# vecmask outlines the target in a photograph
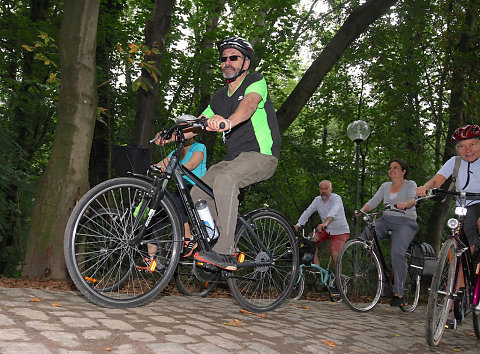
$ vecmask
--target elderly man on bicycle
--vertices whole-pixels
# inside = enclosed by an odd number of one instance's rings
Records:
[[[338,256],[338,255],[344,244],[349,237],[349,227],[346,218],[342,198],[337,194],[333,192],[332,182],[324,180],[319,183],[319,189],[320,195],[315,198],[307,209],[302,214],[294,227],[297,230],[306,223],[312,214],[317,211],[322,221],[323,222],[316,227],[316,231],[312,238],[313,241],[319,244],[328,240],[330,241],[329,251],[335,264]],[[318,252],[317,248],[314,257],[314,264],[319,265]]]
[[[454,173],[456,161],[460,161],[455,182],[456,190],[468,192],[480,192],[480,125],[466,125],[455,130],[451,140],[456,144],[456,150],[459,156],[451,157],[441,168],[434,177],[416,190],[418,196],[425,196],[427,189],[439,188]],[[480,229],[480,200],[470,201],[467,207],[467,214],[464,220],[463,227],[463,231],[467,238],[472,249],[475,246],[480,244],[480,238],[478,232]]]
[[[450,158],[435,175],[435,176],[423,185],[417,188],[416,192],[418,196],[425,196],[427,189],[439,188],[451,175],[453,177],[457,191],[480,193],[480,125],[466,125],[455,130],[451,139],[455,144],[458,155]],[[463,227],[460,235],[464,241],[467,238],[472,254],[475,247],[480,245],[480,239],[479,235],[480,225],[480,200],[472,200],[467,207],[467,213],[463,222]],[[456,329],[456,321],[451,314],[446,327]],[[462,289],[463,285],[459,283],[456,290]],[[461,275],[458,279],[464,279]]]

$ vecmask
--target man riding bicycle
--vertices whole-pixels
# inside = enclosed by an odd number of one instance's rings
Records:
[[[227,149],[227,153],[223,160],[208,169],[202,180],[213,189],[215,199],[210,198],[206,193],[196,186],[191,189],[192,200],[206,200],[220,234],[217,242],[211,251],[194,253],[195,259],[214,265],[223,269],[233,271],[237,269],[237,261],[235,257],[234,241],[239,201],[238,202],[239,189],[270,178],[274,173],[278,162],[281,139],[276,115],[273,104],[270,98],[265,80],[261,74],[249,72],[254,56],[254,49],[248,41],[239,37],[233,37],[218,43],[218,49],[222,72],[227,85],[216,92],[209,105],[200,116],[208,118],[207,131],[222,132]],[[195,131],[185,132],[185,139],[197,134]]]
[[[297,230],[306,223],[312,214],[317,211],[322,221],[316,228],[311,240],[319,244],[326,241],[330,241],[329,250],[335,264],[339,253],[349,236],[349,227],[346,218],[342,199],[338,194],[334,193],[331,181],[325,179],[319,183],[319,189],[320,195],[315,198],[307,209],[303,212],[294,228]],[[318,257],[318,248],[316,248],[314,258],[314,264],[320,265]]]

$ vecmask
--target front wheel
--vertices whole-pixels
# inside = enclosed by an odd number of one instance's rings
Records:
[[[337,261],[335,278],[336,278],[337,289],[345,303],[353,310],[363,312],[370,310],[376,305],[380,298],[383,286],[381,266],[375,251],[373,249],[371,244],[359,239],[355,239],[346,242],[339,254]]]
[[[439,343],[444,331],[449,312],[452,310],[452,306],[454,291],[454,283],[457,263],[456,248],[456,244],[454,239],[448,238],[443,245],[441,249],[438,257],[431,284],[431,289],[429,295],[427,309],[426,338],[427,343],[431,346],[435,346]]]
[[[245,253],[245,261],[227,282],[233,296],[239,305],[246,310],[259,313],[273,310],[282,304],[290,294],[298,278],[299,257],[298,246],[298,241],[292,226],[282,215],[275,211],[268,209],[261,209],[250,213],[247,217],[247,221],[257,235],[258,239],[248,231],[247,227],[241,224],[235,236],[235,245],[237,252]]]
[[[158,209],[154,213],[149,211],[152,205],[152,184],[143,180],[132,178],[117,178],[100,183],[85,194],[72,211],[65,230],[64,247],[65,262],[70,275],[77,288],[91,301],[102,306],[120,308],[139,306],[154,298],[167,285],[175,270],[182,244],[182,227],[176,206],[167,193],[163,198]],[[133,242],[147,219],[147,214],[151,221],[140,242]],[[149,258],[148,249],[149,244],[156,245],[155,263]]]

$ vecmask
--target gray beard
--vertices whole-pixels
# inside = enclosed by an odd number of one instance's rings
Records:
[[[238,74],[240,70],[235,70],[235,68],[234,67],[232,72],[230,69],[227,73],[225,69],[228,67],[224,67],[222,70],[223,77],[226,79],[230,79],[233,78],[238,75]],[[227,68],[231,68],[233,67],[229,67]]]

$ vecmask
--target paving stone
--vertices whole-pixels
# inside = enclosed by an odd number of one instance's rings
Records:
[[[38,354],[51,354],[52,352],[44,345],[40,343],[18,342],[0,342],[0,353],[5,354],[33,353]]]
[[[7,316],[3,314],[0,314],[0,326],[10,326],[14,325],[15,322],[10,318]]]
[[[448,353],[459,351],[463,353],[479,353],[479,341],[472,335],[473,329],[470,317],[460,325],[458,330],[445,332],[440,345],[431,350],[425,342],[424,334],[426,310],[424,304],[411,313],[404,313],[381,303],[371,311],[363,314],[353,311],[343,304],[336,304],[303,300],[296,302],[291,301],[275,311],[266,313],[266,318],[243,313],[231,298],[214,298],[196,299],[180,296],[160,297],[141,307],[129,309],[111,309],[98,306],[89,302],[77,292],[55,292],[36,289],[14,289],[0,288],[0,353],[51,353],[70,354],[111,352],[124,354],[189,353],[230,353],[234,354],[277,353],[285,354],[330,353],[419,353],[427,352]],[[231,326],[233,320],[239,320],[240,327]],[[33,297],[38,297],[41,302],[30,302]],[[336,347],[329,347],[329,340]],[[61,306],[51,306],[58,302]]]
[[[25,331],[21,329],[13,328],[4,329],[6,328],[0,330],[0,338],[3,340],[8,341],[21,340],[28,339],[28,337]]]
[[[78,338],[74,333],[57,331],[43,331],[39,333],[39,334],[43,336],[52,341],[54,341],[65,347],[76,347],[80,344],[78,340]]]

